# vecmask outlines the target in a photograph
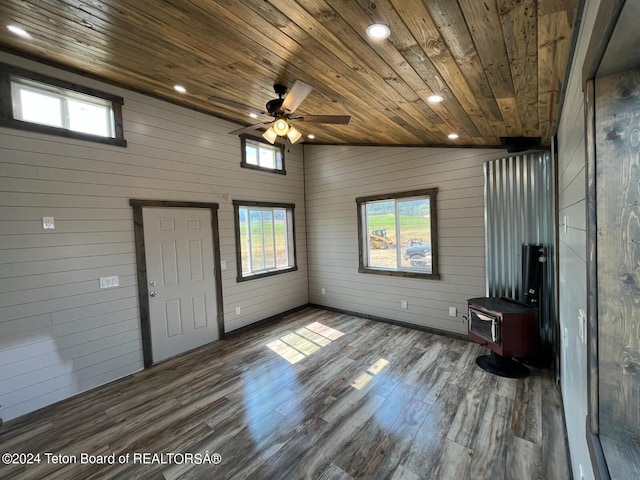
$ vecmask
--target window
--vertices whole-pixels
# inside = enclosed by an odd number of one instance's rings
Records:
[[[359,272],[366,273],[439,279],[437,256],[437,234],[436,201],[437,189],[423,190],[357,198],[359,237]]]
[[[256,202],[239,201],[233,200],[236,225],[237,280],[242,281],[297,270],[295,250],[294,223],[294,204],[275,204]]]
[[[123,136],[121,107],[124,102],[121,98],[5,65],[0,64],[0,92],[6,100],[0,103],[0,125],[15,128],[87,140],[126,146]]]
[[[241,166],[245,168],[249,168],[282,174],[286,174],[284,167],[284,145],[272,145],[264,142],[256,138],[245,135],[241,135],[241,141],[242,155]]]

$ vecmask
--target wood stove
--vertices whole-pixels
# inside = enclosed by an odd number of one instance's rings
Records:
[[[468,338],[487,347],[492,351],[491,355],[481,356],[476,359],[476,363],[482,368],[497,375],[514,378],[526,377],[529,373],[528,368],[520,363],[514,361],[511,357],[520,358],[529,357],[536,352],[538,340],[537,308],[505,298],[489,297],[468,299],[469,314],[468,319]]]

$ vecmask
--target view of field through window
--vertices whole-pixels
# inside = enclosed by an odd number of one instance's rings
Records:
[[[431,257],[430,210],[429,198],[413,198],[404,200],[387,200],[368,202],[365,209],[367,229],[369,233],[368,250],[368,267],[377,268],[404,269],[426,273],[431,273],[432,265]]]
[[[242,267],[243,274],[249,274],[289,267],[289,262],[287,224],[287,209],[269,208],[239,208],[239,222],[240,232]]]

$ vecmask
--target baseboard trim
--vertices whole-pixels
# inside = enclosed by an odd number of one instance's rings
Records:
[[[465,335],[464,335],[435,328],[409,323],[369,314],[332,307],[311,303],[307,306],[315,308],[356,316],[371,320],[394,325],[438,335],[465,341],[471,342],[469,338]]]
[[[225,340],[231,338],[236,337],[242,334],[255,329],[271,323],[282,319],[287,316],[295,313],[312,306],[312,305],[308,303],[302,305],[257,321],[252,323],[227,332],[225,334]]]

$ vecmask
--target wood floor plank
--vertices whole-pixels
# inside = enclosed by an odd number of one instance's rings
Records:
[[[468,391],[463,398],[459,406],[447,435],[447,439],[471,449],[475,447],[476,440],[479,438],[479,432],[483,422],[488,402],[492,392],[496,384],[496,377],[480,369],[476,369],[473,374],[468,385]]]
[[[545,479],[543,472],[543,466],[542,451],[541,447],[519,437],[512,435],[509,444],[507,455],[507,466],[505,480],[519,480],[525,478],[533,480],[540,480]]]
[[[345,472],[334,464],[331,464],[323,473],[318,480],[353,480],[353,477]]]
[[[561,414],[562,409],[560,393],[550,373],[542,382],[542,456],[544,460],[543,467],[544,477],[548,479],[559,479],[570,478],[564,431],[564,426]]]
[[[399,465],[395,470],[393,474],[390,478],[390,480],[419,480],[420,476],[413,472],[408,469],[402,465]]]
[[[490,396],[485,409],[481,426],[477,434],[478,438],[475,444],[469,471],[469,477],[478,480],[501,480],[505,478],[508,446],[511,436],[510,420],[513,409],[513,399],[501,395],[498,387]]]
[[[0,430],[0,443],[5,451],[46,452],[79,456],[82,451],[93,455],[158,453],[167,454],[200,453],[220,454],[219,463],[168,462],[99,464],[52,464],[0,466],[0,478],[23,479],[172,479],[296,479],[347,480],[355,478],[408,480],[437,478],[478,479],[566,478],[568,470],[559,392],[550,374],[533,370],[531,379],[501,379],[478,369],[474,359],[487,349],[468,342],[316,308],[305,308],[291,315],[186,354],[5,424]],[[294,364],[266,346],[273,341],[283,341],[301,355]]]
[[[516,394],[517,400],[513,415],[512,428],[512,434],[540,446],[542,442],[542,400],[541,377],[536,375],[532,375],[517,383]]]
[[[467,448],[447,439],[443,451],[438,463],[438,467],[436,471],[437,475],[433,477],[442,480],[469,478],[468,472],[472,456],[472,450]]]

